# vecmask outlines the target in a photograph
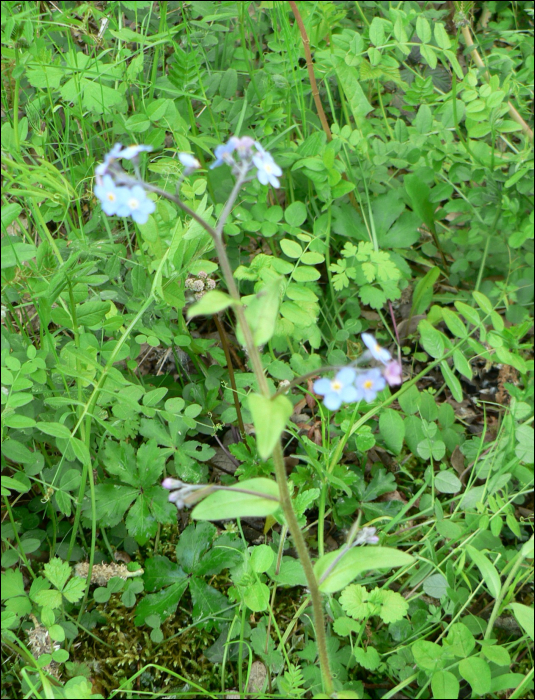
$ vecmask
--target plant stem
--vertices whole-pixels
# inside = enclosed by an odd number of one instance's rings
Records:
[[[288,527],[306,576],[312,602],[318,652],[325,692],[330,696],[333,692],[333,683],[327,651],[325,624],[322,606],[321,596],[308,550],[301,530],[294,512],[288,487],[286,473],[281,444],[279,439],[272,456],[274,461],[276,476],[279,487],[280,501]]]
[[[332,141],[332,134],[322,105],[314,72],[312,57],[310,49],[310,41],[299,10],[296,2],[290,0],[289,4],[291,7],[300,31],[304,49],[308,73],[316,109],[328,141]]]
[[[245,317],[245,313],[226,252],[222,233],[225,222],[231,211],[239,191],[246,178],[248,167],[242,167],[238,172],[235,185],[228,200],[223,209],[215,229],[177,197],[154,186],[140,182],[147,190],[155,192],[174,202],[184,211],[197,221],[212,237],[222,272],[230,295],[236,302],[234,310],[243,333],[246,349],[257,381],[260,394],[267,398],[271,398],[260,355],[254,341],[253,335]],[[325,692],[332,694],[334,687],[327,652],[325,625],[322,607],[321,595],[306,544],[293,509],[287,478],[281,443],[279,438],[273,453],[277,483],[279,488],[280,504],[306,576],[313,607],[317,646]]]

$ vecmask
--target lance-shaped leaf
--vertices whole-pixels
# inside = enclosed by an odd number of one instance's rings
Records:
[[[340,549],[326,554],[317,561],[314,567],[314,572],[319,583],[320,590],[325,593],[334,593],[344,588],[359,575],[364,571],[374,569],[389,570],[393,568],[411,564],[414,560],[413,556],[394,548],[373,546],[355,547],[347,551],[333,567],[333,564],[342,553]],[[327,572],[326,578],[322,579]]]
[[[288,420],[293,412],[293,405],[287,397],[280,395],[272,399],[257,394],[251,393],[248,397],[248,403],[252,416],[256,432],[257,445],[258,453],[263,460],[267,460],[271,455],[276,444],[286,426]]]
[[[273,514],[279,509],[279,489],[275,481],[265,478],[255,478],[243,481],[232,487],[219,490],[213,492],[194,508],[191,515],[193,519],[204,520],[219,520],[234,519],[238,517],[265,517]]]

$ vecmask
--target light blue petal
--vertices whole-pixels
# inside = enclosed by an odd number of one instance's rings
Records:
[[[339,409],[342,403],[342,401],[338,393],[333,392],[326,395],[323,402],[326,408],[330,410],[334,411]]]
[[[331,392],[331,381],[326,378],[322,378],[315,381],[313,385],[313,392],[320,395],[324,395]]]
[[[340,393],[340,396],[343,402],[348,403],[356,402],[358,399],[358,393],[357,388],[353,385],[348,385],[343,388]]]
[[[349,367],[345,367],[338,371],[336,378],[338,381],[345,385],[352,384],[355,380],[357,376],[356,372],[353,368]]]

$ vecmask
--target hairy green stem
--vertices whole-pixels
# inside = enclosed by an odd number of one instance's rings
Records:
[[[212,237],[222,272],[230,295],[235,302],[234,310],[243,333],[246,348],[258,385],[259,391],[265,398],[271,398],[260,355],[253,338],[227,256],[222,234],[225,222],[231,211],[239,191],[247,176],[247,168],[243,167],[239,171],[234,188],[221,214],[215,229],[177,197],[151,185],[142,184],[146,189],[156,192],[176,203],[180,208],[195,219]],[[321,597],[310,556],[293,508],[289,489],[280,438],[273,453],[277,483],[279,488],[280,503],[291,535],[306,576],[312,602],[319,658],[325,692],[332,694],[334,687],[328,659],[325,626]]]
[[[330,696],[333,692],[334,688],[327,651],[325,624],[322,606],[321,595],[313,569],[312,562],[301,530],[294,512],[287,483],[287,479],[281,444],[279,439],[272,454],[275,466],[276,477],[279,487],[280,501],[289,530],[305,573],[312,602],[318,652],[325,692]]]

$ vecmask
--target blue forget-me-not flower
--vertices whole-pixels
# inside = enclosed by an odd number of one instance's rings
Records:
[[[341,406],[343,402],[350,403],[358,400],[358,395],[355,383],[357,376],[357,372],[351,367],[345,367],[338,371],[334,379],[321,378],[314,383],[313,388],[315,393],[324,396],[324,405],[330,410],[337,410]]]
[[[102,208],[107,215],[111,216],[117,213],[118,209],[122,205],[127,188],[117,186],[110,175],[104,175],[94,189],[95,196],[101,201]]]
[[[364,369],[350,365],[339,370],[333,380],[322,378],[316,381],[313,386],[314,393],[324,397],[322,402],[330,410],[337,410],[344,403],[351,403],[363,400],[369,403],[375,399],[378,393],[384,389],[387,383],[391,386],[401,384],[401,376],[402,370],[400,362],[392,359],[389,351],[379,345],[372,334],[364,333],[362,338],[368,350],[353,365],[357,364],[372,358],[381,362],[383,367],[375,367]]]
[[[258,168],[257,177],[261,184],[265,185],[269,183],[275,188],[279,188],[280,184],[278,177],[282,175],[282,170],[275,162],[269,152],[265,151],[257,152],[253,157],[253,164]]]
[[[217,146],[214,152],[215,154],[216,160],[212,165],[211,163],[210,169],[213,169],[225,163],[231,165],[235,164],[232,154],[235,149],[234,137],[224,144]]]
[[[359,401],[363,399],[368,403],[374,400],[378,392],[382,391],[386,385],[386,381],[379,368],[372,368],[363,373],[358,375],[356,381],[356,387]]]
[[[250,137],[246,136],[240,138],[232,136],[227,143],[216,147],[215,152],[216,161],[209,167],[212,169],[225,163],[229,165],[236,174],[246,171],[254,165],[257,169],[257,177],[260,183],[264,185],[270,184],[276,188],[280,187],[280,183],[278,179],[282,174],[282,170],[275,162],[271,154],[267,151],[256,141]],[[233,155],[236,151],[240,162],[236,161]]]
[[[153,147],[150,145],[136,145],[138,144],[127,147],[119,152],[118,156],[114,156],[116,157],[131,160],[135,158],[142,152],[149,152],[153,150]]]
[[[149,215],[155,211],[155,203],[149,199],[143,187],[133,179],[128,177],[116,161],[120,159],[135,160],[142,151],[152,151],[152,146],[144,145],[133,145],[123,149],[120,143],[113,146],[109,153],[105,155],[103,162],[95,168],[96,184],[94,190],[95,196],[100,200],[104,211],[107,215],[130,216],[139,224],[146,223]]]
[[[136,185],[131,188],[124,188],[128,191],[124,193],[121,203],[116,211],[119,216],[131,216],[137,224],[143,224],[147,222],[149,215],[155,211],[155,203],[147,197],[145,190],[140,185]]]
[[[377,360],[384,364],[388,362],[392,359],[389,351],[379,345],[373,335],[366,333],[362,333],[361,337],[364,343],[368,349],[372,357]]]
[[[201,166],[200,162],[192,155],[188,153],[179,153],[178,158],[180,162],[185,168],[184,175],[189,175],[195,170],[200,168]]]

